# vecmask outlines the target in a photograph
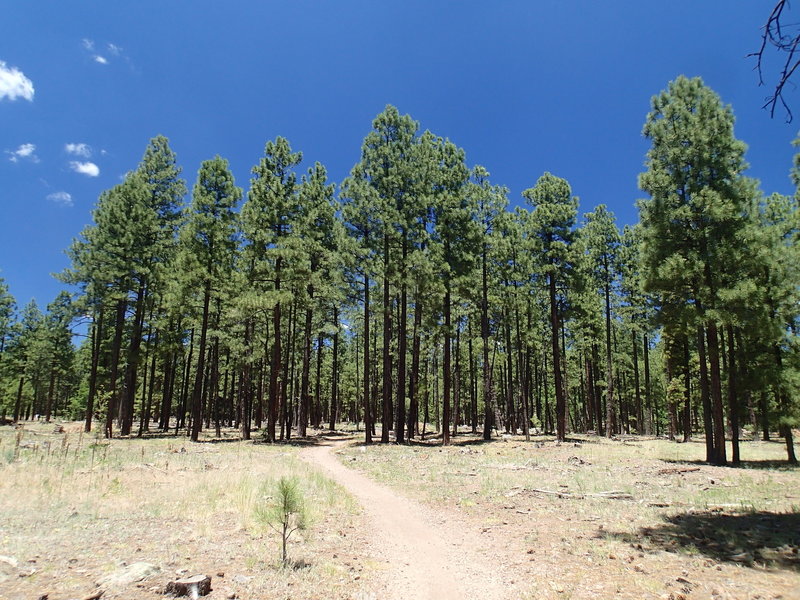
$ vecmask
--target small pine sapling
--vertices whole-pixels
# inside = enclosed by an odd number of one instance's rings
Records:
[[[256,507],[256,517],[259,522],[267,525],[281,536],[282,548],[282,566],[286,568],[289,564],[287,552],[288,540],[293,533],[299,530],[304,530],[308,527],[309,519],[305,501],[297,479],[293,478],[281,477],[277,484],[274,496]]]

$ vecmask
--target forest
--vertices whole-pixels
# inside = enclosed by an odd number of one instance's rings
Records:
[[[283,136],[267,142],[246,190],[236,185],[226,160],[218,155],[201,164],[191,190],[166,137],[154,136],[139,163],[120,183],[99,196],[89,224],[67,250],[72,266],[58,275],[66,289],[43,309],[33,301],[20,308],[0,279],[0,412],[4,422],[62,419],[85,420],[85,430],[110,438],[168,432],[197,441],[204,430],[238,429],[241,439],[286,440],[346,422],[358,425],[364,442],[399,443],[432,436],[444,445],[469,431],[488,439],[508,433],[531,437],[550,432],[563,443],[571,432],[610,437],[641,433],[682,441],[703,437],[706,462],[717,465],[740,463],[740,439],[783,437],[788,462],[797,463],[791,429],[800,423],[798,198],[764,192],[756,179],[746,176],[745,143],[734,136],[734,111],[698,78],[678,77],[653,98],[642,132],[649,145],[640,177],[639,223],[620,228],[606,204],[583,213],[568,181],[548,172],[532,179],[520,202],[481,165],[468,165],[465,150],[389,105],[374,119],[348,178],[332,183],[322,163],[309,163]],[[786,164],[795,186],[800,186],[800,157]]]

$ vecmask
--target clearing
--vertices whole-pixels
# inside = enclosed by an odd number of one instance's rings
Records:
[[[327,434],[291,445],[238,442],[234,431],[198,444],[170,436],[106,440],[81,434],[79,424],[65,424],[66,433],[54,431],[54,425],[36,424],[19,431],[0,427],[0,598],[88,599],[102,588],[103,598],[158,599],[169,581],[201,572],[212,577],[211,598],[369,599],[374,598],[672,598],[800,598],[800,472],[779,462],[784,450],[780,442],[746,442],[741,453],[751,461],[739,469],[712,467],[699,462],[703,452],[702,441],[683,444],[635,437],[613,441],[580,435],[561,445],[542,435],[529,444],[511,436],[487,442],[463,433],[446,449],[431,443],[363,446],[355,435]],[[276,480],[284,474],[299,478],[314,515],[311,528],[289,542],[293,568],[280,569],[278,535],[257,520],[255,508],[271,494]],[[123,575],[142,563],[153,566],[140,580],[114,583],[108,578]]]

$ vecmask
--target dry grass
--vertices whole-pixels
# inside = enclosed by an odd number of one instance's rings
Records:
[[[513,567],[522,594],[534,598],[581,598],[604,597],[645,598],[800,598],[800,470],[786,467],[783,443],[746,442],[743,446],[744,468],[711,467],[702,463],[703,442],[677,444],[663,440],[636,438],[612,442],[591,436],[577,436],[567,444],[556,445],[552,438],[539,437],[529,444],[516,437],[487,443],[467,435],[457,437],[453,446],[445,448],[424,445],[352,447],[343,452],[343,460],[380,481],[440,509],[462,516],[481,533],[480,544],[493,547],[498,561]]]
[[[360,578],[369,560],[363,556],[359,537],[350,535],[358,520],[357,508],[347,493],[297,457],[297,447],[236,442],[231,431],[227,442],[191,444],[183,438],[116,439],[109,442],[68,429],[68,433],[53,434],[53,426],[43,424],[24,429],[19,441],[11,428],[0,428],[0,555],[14,560],[0,562],[0,599],[36,598],[48,593],[51,600],[83,597],[95,588],[95,581],[127,564],[142,561],[158,565],[160,573],[139,584],[108,590],[103,598],[157,598],[166,583],[182,573],[202,573],[212,576],[213,597],[224,598],[232,592],[240,598],[355,598],[367,583]],[[285,475],[298,477],[312,511],[312,528],[292,542],[293,569],[280,569],[278,536],[256,523],[255,507],[272,488],[272,482]]]
[[[800,470],[783,467],[781,443],[748,442],[742,447],[747,469],[718,468],[702,464],[703,445],[634,438],[614,442],[583,436],[560,446],[547,437],[526,444],[517,437],[485,443],[471,436],[459,436],[454,446],[351,446],[341,453],[347,464],[434,507],[444,529],[457,527],[501,567],[515,596],[522,598],[800,598]],[[370,537],[384,543],[379,532],[364,531],[361,518],[349,495],[299,458],[296,446],[236,442],[232,431],[225,442],[193,444],[174,437],[106,441],[81,435],[79,427],[57,435],[50,424],[24,430],[18,446],[13,428],[0,428],[0,599],[36,598],[48,593],[50,600],[81,598],[95,589],[95,581],[127,564],[145,560],[162,570],[144,582],[106,591],[104,598],[158,599],[165,584],[184,572],[210,574],[214,590],[210,597],[331,599],[373,598],[388,565],[368,554]],[[285,475],[298,477],[315,514],[312,528],[292,544],[293,569],[280,569],[278,536],[258,524],[253,512],[275,480]],[[601,492],[618,492],[615,500]],[[13,567],[3,556],[18,561]]]

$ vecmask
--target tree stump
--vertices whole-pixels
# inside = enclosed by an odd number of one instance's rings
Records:
[[[211,577],[200,574],[184,578],[168,583],[164,591],[165,594],[171,594],[175,596],[194,596],[195,593],[198,596],[206,596],[211,590]]]

